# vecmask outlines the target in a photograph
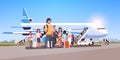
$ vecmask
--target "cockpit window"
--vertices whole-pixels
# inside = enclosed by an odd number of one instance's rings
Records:
[[[97,30],[102,30],[106,28],[104,28],[97,28]]]

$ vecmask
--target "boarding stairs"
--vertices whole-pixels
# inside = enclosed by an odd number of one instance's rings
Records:
[[[84,29],[83,30],[78,36],[81,36],[76,39],[78,39],[77,44],[78,45],[80,45],[81,40],[86,36],[89,31],[88,27]],[[81,33],[84,31],[84,33],[82,35]]]

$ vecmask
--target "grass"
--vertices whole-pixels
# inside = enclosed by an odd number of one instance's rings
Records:
[[[13,43],[0,43],[0,46],[24,46],[26,45],[22,45]],[[95,42],[95,45],[103,45],[103,42]],[[110,42],[110,44],[120,44],[120,42],[117,42],[114,41]],[[41,45],[44,45],[42,42]]]
[[[120,44],[120,42],[113,41],[111,42],[109,43],[111,44]],[[98,44],[102,45],[105,43],[102,42],[95,42],[95,45],[100,45]]]
[[[22,46],[20,44],[10,43],[0,43],[0,46]]]
[[[120,44],[120,42],[118,42],[112,41],[114,42],[110,42],[110,44]]]

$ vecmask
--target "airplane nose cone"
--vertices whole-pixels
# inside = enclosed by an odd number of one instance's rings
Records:
[[[108,31],[106,30],[99,30],[99,32],[103,35],[107,36],[108,35]]]

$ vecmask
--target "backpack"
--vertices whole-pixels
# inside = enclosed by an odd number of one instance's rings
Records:
[[[48,24],[44,25],[43,29],[46,29],[45,28],[46,25],[47,27],[47,31],[45,33],[45,30],[44,30],[44,31],[43,35],[44,33],[45,35],[48,30],[48,25],[47,25]]]

